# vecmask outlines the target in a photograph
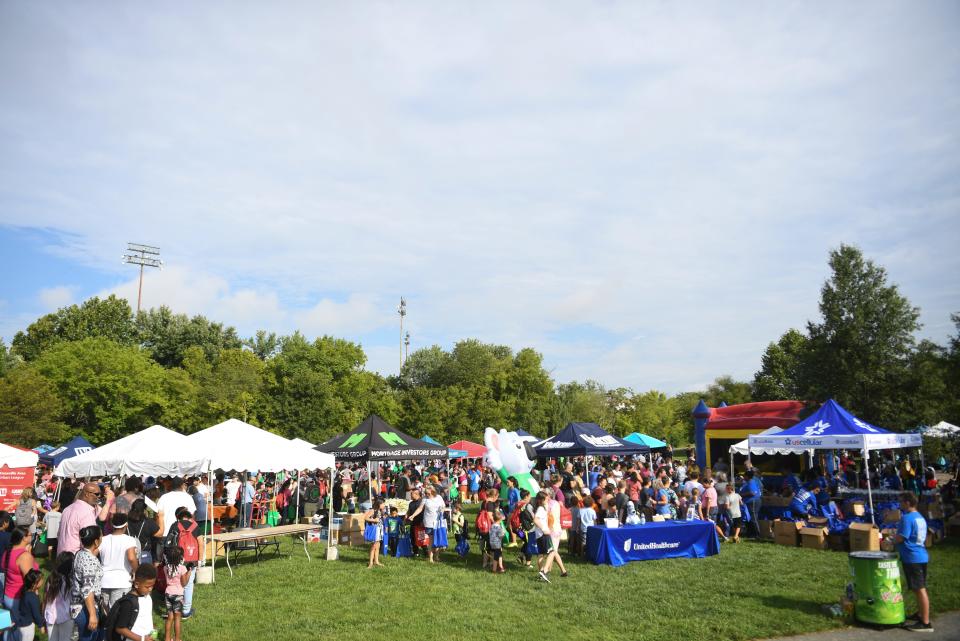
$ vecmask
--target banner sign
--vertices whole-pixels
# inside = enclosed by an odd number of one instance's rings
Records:
[[[682,557],[701,558],[719,553],[720,545],[713,523],[709,521],[666,521],[634,526],[625,526],[617,528],[609,528],[594,526],[588,528],[587,545],[588,556],[593,563],[620,566],[628,562]]]
[[[35,479],[35,468],[10,468],[5,465],[0,468],[0,509],[10,512],[14,511],[20,497],[22,490],[27,487],[33,487]]]

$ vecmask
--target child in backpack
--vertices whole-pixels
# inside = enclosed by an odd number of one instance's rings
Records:
[[[691,506],[693,509],[693,516],[698,520],[705,520],[702,511],[702,507],[699,488],[693,487],[691,493],[691,497],[688,506],[688,513]]]
[[[114,605],[107,617],[106,624],[106,641],[155,641],[154,636],[156,632],[153,625],[151,592],[157,580],[157,568],[152,564],[144,564],[137,567],[131,591]]]
[[[39,593],[43,580],[43,575],[39,570],[31,569],[24,578],[22,591],[18,597],[19,601],[18,611],[13,613],[14,623],[18,626],[20,636],[23,641],[33,641],[38,626],[46,634],[45,621],[41,614]]]
[[[184,589],[190,579],[191,574],[183,562],[183,550],[178,546],[169,546],[164,549],[164,562],[162,570],[165,574],[166,581],[165,600],[167,615],[165,627],[165,641],[181,641],[181,622],[184,605]],[[176,636],[170,635],[172,629]]]
[[[188,578],[184,593],[182,618],[186,619],[193,615],[192,608],[193,594],[196,571],[200,558],[199,541],[200,527],[187,507],[179,507],[175,514],[177,520],[172,524],[167,536],[166,545],[181,547],[183,556],[182,560],[188,571]]]
[[[532,557],[536,552],[536,538],[534,534],[534,512],[530,502],[530,492],[523,488],[520,492],[520,501],[517,507],[519,513],[520,529],[524,543],[518,556],[518,562],[527,567],[532,567]]]
[[[53,567],[46,583],[43,601],[43,612],[49,641],[70,641],[74,626],[73,620],[70,616],[70,581],[73,569],[74,553],[70,552],[62,552],[56,557]]]
[[[491,557],[491,569],[492,573],[504,573],[505,571],[503,564],[502,551],[503,540],[506,532],[503,523],[503,515],[500,510],[496,510],[493,515],[493,523],[490,528],[489,535],[489,546]]]
[[[690,503],[690,493],[686,490],[680,490],[678,501],[677,520],[686,520],[687,517],[688,507]]]

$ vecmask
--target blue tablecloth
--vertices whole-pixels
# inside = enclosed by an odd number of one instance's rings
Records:
[[[605,564],[620,566],[630,561],[685,557],[698,558],[719,554],[720,545],[713,523],[706,521],[666,521],[611,529],[595,526],[588,527],[587,538],[588,558],[596,564]]]

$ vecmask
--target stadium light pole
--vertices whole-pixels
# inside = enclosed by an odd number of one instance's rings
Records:
[[[401,296],[398,312],[400,319],[400,364],[401,370],[404,363],[404,333],[403,326],[404,318],[406,315],[406,300]]]
[[[139,314],[141,307],[144,266],[149,267],[162,268],[162,260],[160,260],[160,248],[141,244],[128,242],[126,253],[122,258],[125,263],[139,265],[139,284],[138,289],[137,312]]]

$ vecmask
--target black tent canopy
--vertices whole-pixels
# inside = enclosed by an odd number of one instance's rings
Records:
[[[449,450],[444,446],[433,444],[411,436],[393,427],[376,415],[370,415],[359,425],[348,433],[337,436],[315,447],[316,450],[332,454],[338,460],[356,461],[433,459],[446,458]]]
[[[535,444],[534,448],[538,457],[568,456],[600,456],[642,454],[650,453],[649,447],[631,442],[610,434],[594,423],[574,423],[569,424],[557,434]]]

